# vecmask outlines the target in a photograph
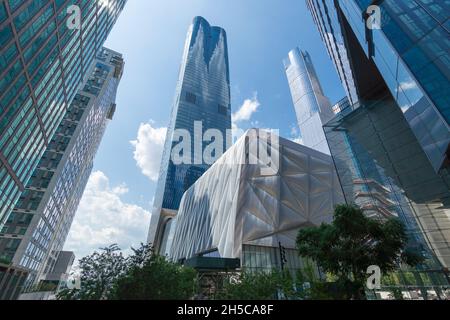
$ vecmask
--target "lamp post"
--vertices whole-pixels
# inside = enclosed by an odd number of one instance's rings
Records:
[[[280,260],[281,267],[281,271],[284,271],[284,267],[287,262],[286,255],[286,248],[282,246],[281,242],[279,242]]]

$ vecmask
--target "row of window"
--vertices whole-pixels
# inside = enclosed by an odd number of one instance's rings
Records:
[[[198,104],[198,100],[196,95],[190,92],[186,92],[185,95],[185,101],[191,104],[197,105]],[[222,115],[226,116],[230,114],[229,108],[226,106],[219,104],[217,108],[217,112]]]

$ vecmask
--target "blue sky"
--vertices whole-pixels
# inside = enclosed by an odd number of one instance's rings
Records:
[[[227,32],[228,38],[233,112],[237,112],[247,99],[247,106],[253,106],[250,119],[240,122],[238,126],[244,129],[256,126],[279,129],[282,136],[294,139],[292,127],[296,127],[294,110],[282,62],[290,50],[296,46],[310,53],[326,94],[333,103],[344,97],[344,92],[309,12],[303,0],[149,0],[129,0],[119,20],[107,41],[106,46],[123,54],[126,64],[117,99],[118,108],[114,120],[110,123],[95,160],[94,173],[90,180],[70,233],[65,249],[74,250],[79,258],[97,248],[113,242],[125,247],[145,240],[155,186],[155,166],[159,165],[159,155],[164,129],[168,123],[187,29],[194,16],[203,16],[213,25],[222,26]]]

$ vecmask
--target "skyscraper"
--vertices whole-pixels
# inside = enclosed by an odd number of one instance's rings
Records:
[[[124,63],[121,54],[105,48],[98,53],[90,71],[90,76],[76,95],[69,107],[45,151],[11,214],[0,232],[0,256],[3,260],[29,272],[26,288],[45,280],[46,275],[51,274],[63,247],[79,203],[93,166],[93,161],[107,124],[114,114],[116,93],[123,70]]]
[[[323,124],[329,121],[334,115],[332,111],[331,104],[328,99],[324,94],[309,53],[302,51],[298,48],[296,48],[290,52],[284,63],[296,113],[301,136],[302,144],[308,147],[329,155],[330,153],[323,129]]]
[[[91,1],[73,0],[67,1],[51,0],[47,1],[13,0],[1,0],[0,6],[0,227],[4,223],[26,186],[44,151],[48,146],[60,122],[86,75],[96,54],[103,44],[125,4],[127,0],[95,0]],[[81,13],[79,25],[68,23],[73,20],[77,21],[76,5]]]
[[[308,147],[330,155],[330,151],[325,133],[328,133],[328,140],[333,143],[334,158],[340,173],[340,180],[347,202],[359,205],[364,211],[367,216],[376,219],[383,220],[394,217],[399,217],[411,229],[417,230],[417,224],[411,221],[411,211],[405,209],[405,213],[397,208],[404,197],[398,189],[390,185],[391,189],[384,187],[379,181],[387,184],[391,181],[385,174],[383,170],[367,153],[363,155],[364,161],[359,163],[354,154],[365,152],[353,138],[344,133],[329,135],[330,121],[335,117],[335,113],[339,113],[351,104],[347,96],[333,107],[323,92],[322,87],[309,54],[297,48],[289,52],[289,57],[284,62],[295,107],[299,120],[302,143]],[[324,131],[324,124],[327,131]]]
[[[450,131],[449,125],[450,105],[448,94],[450,90],[450,66],[448,62],[450,49],[448,18],[450,5],[448,1],[426,0],[385,0],[375,2],[364,0],[333,1],[329,0],[317,1],[306,0],[337,69],[344,64],[347,78],[351,80],[343,83],[352,98],[356,92],[358,101],[352,101],[329,126],[331,136],[344,130],[361,149],[379,165],[408,199],[407,208],[412,210],[424,237],[442,265],[450,266],[450,190],[449,159]],[[338,50],[328,43],[333,42],[343,44]],[[358,160],[365,161],[366,155]]]
[[[379,220],[383,220],[395,217],[403,221],[407,231],[412,239],[411,245],[425,247],[424,240],[418,229],[418,225],[414,218],[412,211],[404,194],[393,179],[386,174],[386,170],[375,160],[364,146],[360,144],[355,135],[363,135],[358,129],[357,133],[347,131],[345,127],[341,127],[341,119],[345,117],[346,111],[353,106],[346,97],[337,103],[333,108],[337,112],[337,116],[325,124],[324,128],[339,176],[344,195],[348,203],[356,203],[368,217]],[[369,138],[373,133],[370,127],[364,121],[360,128]]]
[[[328,10],[333,4],[333,0],[325,0],[323,1],[306,1],[307,5],[311,12],[313,19],[319,30],[322,40],[326,47],[328,54],[332,59],[336,68],[338,75],[345,90],[349,101],[352,104],[356,103],[359,99],[357,94],[345,41],[339,21],[337,12],[333,10]]]
[[[209,167],[202,158],[205,145],[202,138],[207,129],[216,129],[222,134],[223,142],[223,149],[225,150],[231,127],[230,82],[227,41],[226,31],[219,27],[212,27],[203,17],[195,17],[189,29],[185,45],[178,82],[176,89],[175,98],[163,153],[158,184],[153,206],[152,219],[149,232],[148,241],[158,248],[164,232],[170,231],[166,224],[178,209],[183,194]],[[179,134],[182,130],[189,135],[191,150],[188,161],[181,164],[175,164],[172,158],[172,151],[174,147],[180,140]]]

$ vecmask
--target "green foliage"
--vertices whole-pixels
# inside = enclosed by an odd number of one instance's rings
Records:
[[[81,283],[81,289],[64,290],[58,294],[57,298],[60,300],[102,300],[107,299],[114,284],[118,279],[126,273],[127,269],[127,260],[123,255],[118,246],[114,244],[106,248],[100,249],[100,252],[94,252],[93,254],[83,258],[79,262],[79,268],[81,271],[80,277]]]
[[[404,297],[401,289],[397,287],[395,287],[391,289],[391,292],[395,300],[404,300]]]
[[[65,290],[58,294],[58,299],[63,300],[111,300],[118,299],[122,300],[171,299],[190,299],[194,294],[196,272],[192,269],[169,262],[164,258],[154,254],[151,245],[142,245],[137,249],[132,248],[133,254],[125,259],[117,245],[113,245],[80,260],[79,265],[81,272],[81,289]]]
[[[354,206],[340,205],[335,208],[334,220],[332,224],[324,224],[319,227],[307,228],[300,231],[297,238],[297,247],[301,256],[309,258],[317,262],[318,266],[325,272],[336,276],[338,280],[329,289],[336,292],[341,299],[363,299],[367,268],[372,265],[379,266],[383,274],[395,271],[401,263],[416,265],[424,260],[421,256],[405,250],[408,240],[402,223],[397,219],[390,219],[383,223],[366,217],[361,209]]]
[[[11,264],[11,259],[9,259],[3,256],[0,256],[0,264],[7,265],[7,266]]]
[[[246,271],[241,273],[239,277],[233,281],[227,281],[224,286],[223,291],[219,295],[219,299],[230,300],[271,300],[279,298],[290,299],[300,298],[295,289],[295,284],[289,273],[283,273],[273,270],[274,271],[262,272],[250,272]]]
[[[298,289],[300,298],[306,300],[328,300],[333,299],[331,292],[331,290],[327,287],[327,283],[322,279],[320,277],[317,271],[317,267],[311,260],[305,259],[303,268],[297,271],[296,282],[296,286]]]
[[[30,288],[26,293],[43,292],[54,292],[57,290],[58,284],[59,283],[44,282],[40,282],[40,283]]]
[[[400,284],[400,282],[396,273],[391,273],[384,275],[382,278],[382,283],[386,286],[396,286]]]
[[[190,268],[184,267],[168,261],[162,256],[152,255],[140,265],[133,266],[126,275],[118,280],[115,285],[110,298],[120,300],[186,300],[191,298],[195,295],[196,271]]]

